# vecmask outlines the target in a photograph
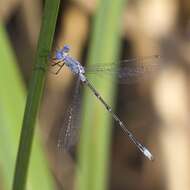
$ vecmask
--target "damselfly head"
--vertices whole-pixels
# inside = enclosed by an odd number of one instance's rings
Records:
[[[64,45],[63,49],[61,50],[65,53],[68,53],[70,50],[70,46],[68,45]]]
[[[56,55],[55,55],[57,60],[64,60],[66,56],[67,56],[70,49],[71,48],[67,45],[63,45],[65,46],[61,49],[60,50],[56,50]]]

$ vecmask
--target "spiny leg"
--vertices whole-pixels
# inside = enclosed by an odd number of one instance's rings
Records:
[[[58,66],[63,66],[59,63],[63,63],[63,60],[59,61],[56,61],[56,58],[52,58],[51,62],[52,64],[51,65],[52,67],[57,65]]]
[[[54,63],[50,65],[53,66],[51,67],[57,66],[60,68],[54,73],[52,73],[57,75],[60,71],[64,65],[65,64],[63,60],[59,61],[55,61],[58,60],[56,58],[52,58],[52,59],[51,63]],[[60,64],[61,63],[63,64]]]
[[[125,125],[119,118],[112,110],[112,109],[104,100],[92,85],[87,79],[83,82],[83,83],[87,85],[94,94],[101,102],[109,113],[111,114],[114,119],[119,125],[122,129],[128,136],[129,138],[136,146],[144,155],[145,156],[150,160],[154,160],[154,157],[153,156],[147,148],[138,141],[135,137],[128,129]]]
[[[57,75],[65,64],[64,61],[62,65],[59,65],[59,69],[57,70],[55,74]]]

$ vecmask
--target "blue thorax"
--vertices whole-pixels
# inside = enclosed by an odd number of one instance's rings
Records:
[[[56,51],[56,55],[55,56],[57,60],[64,60],[65,57],[68,53],[70,51],[70,47],[67,45],[63,45],[65,46],[61,49]]]
[[[65,46],[61,49],[56,51],[56,55],[55,55],[57,60],[62,61],[64,61],[65,65],[75,74],[80,74],[78,73],[82,74],[86,72],[85,71],[82,65],[76,60],[69,55],[68,54],[69,50],[70,52],[70,47],[67,45],[63,45]]]

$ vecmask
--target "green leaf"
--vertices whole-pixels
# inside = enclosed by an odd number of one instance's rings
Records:
[[[109,160],[109,153],[111,130],[111,119],[110,115],[103,106],[93,94],[87,89],[85,90],[84,105],[84,109],[83,113],[84,117],[82,123],[82,128],[81,141],[79,149],[79,166],[77,174],[78,178],[78,185],[80,190],[103,190],[107,188],[107,183]],[[101,0],[94,22],[93,33],[91,41],[90,50],[88,58],[88,63],[92,64],[96,63],[113,61],[118,59],[119,50],[120,46],[120,35],[122,19],[122,14],[125,0]],[[97,77],[96,80],[90,80],[107,103],[113,105],[115,94],[115,86],[113,86],[115,78],[113,75],[112,78],[106,78],[110,80],[103,80]]]

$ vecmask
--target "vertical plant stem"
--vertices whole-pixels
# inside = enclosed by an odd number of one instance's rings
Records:
[[[30,82],[28,95],[25,109],[24,118],[23,122],[18,153],[17,158],[15,171],[13,185],[12,190],[24,190],[26,182],[30,156],[33,138],[35,123],[37,114],[44,85],[46,69],[47,69],[47,63],[49,52],[50,52],[53,40],[53,36],[55,29],[58,12],[60,0],[46,0],[45,3],[44,14],[39,38],[38,45],[32,78]]]
[[[102,190],[106,189],[107,185],[107,179],[109,160],[109,148],[111,131],[111,127],[110,116],[107,112],[103,106],[93,95],[87,88],[85,92],[84,103],[84,109],[83,113],[84,117],[82,123],[82,128],[81,141],[79,149],[79,157],[78,184],[80,190]],[[121,16],[125,0],[101,0],[94,22],[93,33],[90,49],[88,60],[88,63],[97,63],[117,60],[119,51],[120,43],[120,32],[122,20]],[[90,80],[94,85],[106,101],[109,103],[113,102],[115,94],[115,89],[113,85],[112,85],[115,79],[114,76],[108,81],[102,80],[102,78],[96,78],[96,80]]]

